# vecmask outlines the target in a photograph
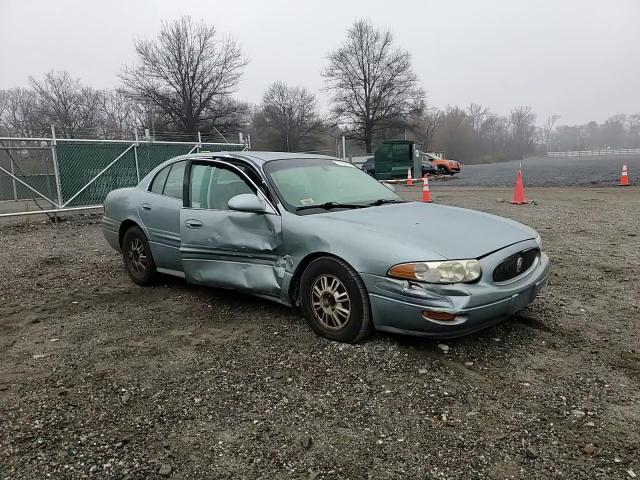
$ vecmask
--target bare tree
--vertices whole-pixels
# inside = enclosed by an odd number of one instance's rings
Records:
[[[8,134],[15,136],[22,136],[26,137],[40,134],[41,124],[38,115],[36,97],[32,90],[17,87],[6,90],[0,91],[0,126],[4,127]]]
[[[447,106],[446,110],[442,116],[434,141],[434,147],[438,149],[446,152],[448,158],[464,160],[471,158],[474,153],[474,135],[468,115],[462,108],[458,107]]]
[[[97,113],[100,97],[97,91],[90,87],[85,85],[78,79],[73,79],[67,71],[57,72],[51,71],[45,75],[43,79],[37,80],[32,77],[28,78],[36,96],[37,110],[40,122],[39,130],[44,131],[48,130],[49,125],[55,125],[62,136],[73,138],[82,133],[84,134],[95,129],[98,118]]]
[[[633,114],[629,116],[628,139],[628,146],[631,148],[636,148],[640,147],[640,114]]]
[[[479,104],[471,103],[467,109],[467,113],[468,119],[474,132],[479,136],[482,130],[482,125],[489,114],[489,109]]]
[[[116,90],[105,90],[100,92],[98,111],[100,119],[98,128],[102,138],[130,138],[133,134],[134,129],[139,126],[137,125],[136,104],[122,89]]]
[[[549,150],[549,144],[550,136],[560,118],[560,115],[552,115],[547,117],[542,127],[541,128],[543,136],[543,140],[547,153]]]
[[[247,128],[251,120],[251,107],[249,103],[231,98],[227,96],[210,105],[204,112],[204,119],[201,123],[200,128],[203,134],[206,133],[219,136],[222,135],[224,140],[228,140],[228,136],[243,130]]]
[[[435,108],[429,108],[423,103],[421,108],[416,112],[416,116],[410,119],[410,127],[417,141],[421,143],[423,151],[432,151],[434,139],[443,117],[443,112]]]
[[[265,90],[262,103],[255,116],[256,128],[263,143],[272,148],[284,151],[298,151],[305,140],[309,140],[323,128],[323,123],[318,112],[317,100],[314,94],[305,88],[288,86],[283,82],[275,82]]]
[[[218,121],[226,116],[215,115],[217,105],[227,101],[230,95],[235,92],[247,61],[242,55],[239,45],[234,40],[218,38],[215,28],[202,22],[196,24],[187,16],[172,22],[164,22],[156,40],[137,40],[134,45],[138,58],[138,65],[134,67],[125,67],[121,75],[121,79],[128,90],[139,99],[145,99],[154,104],[169,118],[176,128],[185,133],[195,133],[203,123]]]
[[[532,111],[531,107],[525,106],[513,108],[509,114],[510,138],[508,153],[515,158],[521,158],[526,154],[532,151],[534,145],[536,125],[535,126],[536,116]]]
[[[392,32],[377,30],[368,20],[358,20],[348,30],[346,43],[328,55],[329,63],[323,73],[327,83],[327,88],[332,94],[332,111],[337,121],[351,129],[353,137],[363,142],[369,154],[372,150],[374,137],[378,131],[403,118],[424,95],[411,65],[411,56],[406,50],[394,49]]]

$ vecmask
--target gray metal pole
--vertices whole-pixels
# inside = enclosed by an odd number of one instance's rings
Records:
[[[198,144],[197,148],[197,152],[200,153],[201,151],[202,144],[201,133],[199,130],[197,133]]]
[[[17,203],[18,198],[17,197],[17,191],[16,182],[15,178],[12,178],[12,182],[14,199]],[[8,150],[10,161],[10,170],[12,175],[15,175],[14,166],[14,162],[13,157],[10,153]],[[11,142],[9,139],[8,143],[8,147],[11,147]]]
[[[51,143],[52,157],[54,169],[54,175],[55,177],[58,200],[58,204],[62,206],[63,202],[59,170],[58,160],[57,155],[57,144],[54,125],[51,125],[51,129],[52,135]]]
[[[346,160],[346,140],[344,134],[342,137],[342,154],[343,160],[347,161]]]
[[[138,157],[137,151],[138,143],[138,138],[137,129],[135,129],[134,132],[135,140],[134,151],[135,165],[136,169],[137,181],[139,184],[140,180],[140,175]]]

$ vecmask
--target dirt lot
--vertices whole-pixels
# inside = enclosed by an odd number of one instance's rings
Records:
[[[437,202],[475,208],[511,217],[539,229],[553,265],[552,279],[539,299],[514,319],[472,337],[449,342],[446,354],[432,341],[378,334],[360,346],[333,344],[314,335],[297,311],[236,293],[190,286],[168,278],[155,288],[138,288],[128,280],[118,255],[103,242],[96,216],[54,225],[0,226],[0,479],[77,478],[338,478],[427,478],[431,479],[512,478],[631,478],[640,474],[640,279],[640,188],[531,188],[526,193],[538,203],[519,207],[508,204],[509,189],[446,188],[437,184],[431,190]],[[417,197],[417,189],[402,194]]]

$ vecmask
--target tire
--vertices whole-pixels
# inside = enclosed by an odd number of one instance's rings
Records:
[[[347,343],[357,343],[369,337],[374,330],[371,314],[368,294],[363,282],[355,271],[346,262],[333,257],[325,256],[314,260],[307,267],[303,273],[300,284],[300,297],[303,314],[311,327],[317,334],[330,340]],[[349,314],[344,314],[347,309]]]
[[[157,274],[156,267],[147,239],[143,231],[137,226],[133,226],[127,230],[124,236],[122,246],[123,261],[127,272],[132,281],[138,285],[145,286],[152,284]]]
[[[439,166],[438,168],[438,172],[442,175],[444,175],[448,174],[448,172],[447,168],[443,166]]]

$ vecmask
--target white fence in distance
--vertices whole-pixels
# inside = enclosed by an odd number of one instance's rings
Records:
[[[547,152],[547,157],[575,157],[598,156],[621,155],[640,155],[640,148],[633,149],[609,149],[587,150],[565,151],[553,151]]]

